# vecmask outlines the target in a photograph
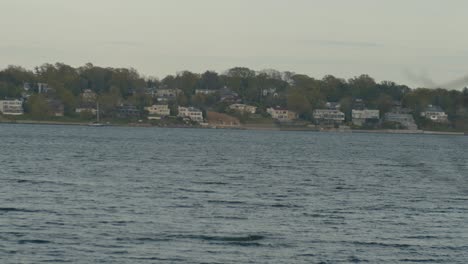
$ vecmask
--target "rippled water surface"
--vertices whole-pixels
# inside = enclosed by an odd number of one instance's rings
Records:
[[[179,129],[20,125],[0,125],[0,263],[298,263],[468,263],[468,137],[446,136],[247,131]]]

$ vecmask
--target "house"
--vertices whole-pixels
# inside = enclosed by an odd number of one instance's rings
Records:
[[[257,107],[244,104],[231,104],[229,107],[229,109],[242,113],[246,113],[255,114]]]
[[[337,109],[317,109],[313,111],[313,117],[317,125],[318,124],[324,124],[333,125],[338,124],[338,125],[343,123],[345,119],[345,114],[339,110]]]
[[[276,97],[278,96],[277,89],[275,88],[265,88],[267,89],[262,89],[262,95],[263,97],[272,96]]]
[[[393,104],[391,111],[385,114],[383,120],[385,122],[392,122],[400,124],[404,128],[410,130],[417,130],[418,128],[415,122],[414,118],[412,114],[412,110],[408,108],[403,107],[400,101],[394,101]]]
[[[31,83],[25,82],[23,84],[23,90],[27,92],[31,90],[32,90],[32,86]]]
[[[39,94],[43,93],[47,93],[51,90],[52,90],[48,85],[47,83],[37,83],[37,90]]]
[[[225,86],[226,87],[221,88],[219,92],[220,94],[220,102],[233,103],[239,103],[241,100],[238,94]]]
[[[79,114],[81,113],[88,112],[94,115],[98,114],[97,113],[97,109],[93,107],[87,107],[81,106],[83,107],[79,107],[75,109],[75,112]]]
[[[192,120],[193,121],[199,122],[203,122],[203,113],[199,109],[192,107],[183,107],[179,106],[178,109],[178,115],[179,117],[188,118]]]
[[[23,115],[23,100],[13,99],[11,100],[0,100],[0,113],[2,113],[4,115]]]
[[[277,120],[281,122],[286,122],[291,121],[298,118],[298,114],[290,110],[278,107],[274,107],[276,108],[268,108],[267,111],[272,117],[272,118]]]
[[[240,126],[240,122],[237,118],[230,116],[229,115],[216,112],[209,111],[208,113],[207,111],[207,121],[210,126],[219,127],[238,127]]]
[[[363,100],[359,98],[358,98],[353,101],[353,103],[352,108],[356,110],[362,110],[366,109],[366,106]]]
[[[140,112],[135,105],[131,104],[121,104],[121,105],[117,107],[117,117],[122,118],[135,118],[140,117]]]
[[[154,87],[149,87],[142,89],[144,90],[144,94],[145,94],[152,97],[156,97],[156,93],[157,89]]]
[[[214,94],[218,91],[217,90],[203,89],[196,89],[195,92],[195,94],[200,94],[207,95]]]
[[[52,115],[55,116],[59,117],[64,116],[64,105],[60,100],[54,99],[48,99],[46,100]]]
[[[81,94],[80,96],[82,101],[87,102],[95,102],[97,98],[97,94],[90,89],[85,89]]]
[[[169,116],[170,114],[170,110],[167,104],[156,104],[158,105],[154,105],[147,107],[143,108],[148,112],[150,116],[149,115],[148,119],[157,119],[159,118],[154,118],[156,115],[156,117],[160,117]]]
[[[411,114],[401,113],[390,112],[385,114],[384,119],[385,122],[391,122],[398,123],[403,126],[403,128],[410,130],[416,130],[418,129],[414,119],[412,115]]]
[[[327,102],[325,105],[326,109],[335,110],[339,110],[341,106],[340,103],[336,102]]]
[[[176,100],[177,96],[181,93],[181,90],[179,89],[173,89],[164,88],[160,89],[157,89],[156,92],[156,96],[158,101],[161,102],[171,101],[172,100]]]
[[[352,122],[354,125],[361,126],[367,123],[375,123],[379,121],[380,115],[380,111],[378,110],[365,109],[361,110],[356,109],[352,109]]]
[[[440,123],[444,123],[448,122],[448,116],[441,108],[441,107],[433,105],[428,105],[428,107],[423,111],[425,112],[421,112],[421,116],[425,118],[429,119],[434,122]]]

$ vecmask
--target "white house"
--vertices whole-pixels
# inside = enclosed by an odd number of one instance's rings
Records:
[[[143,108],[150,113],[149,114],[149,115],[164,116],[169,116],[170,114],[170,110],[167,104],[156,104],[158,105],[154,105],[147,107]]]
[[[79,107],[75,109],[76,114],[77,113],[88,112],[94,115],[98,114],[97,113],[97,109],[92,107]]]
[[[206,95],[213,94],[217,92],[217,90],[203,89],[196,89],[195,92],[195,94],[202,94]]]
[[[192,107],[183,107],[179,106],[178,109],[178,116],[180,117],[189,118],[193,121],[199,122],[203,122],[203,113],[199,109]]]
[[[267,111],[272,117],[274,119],[281,121],[291,121],[298,118],[298,117],[297,113],[294,112],[287,109],[276,107],[278,108],[268,108]]]
[[[448,116],[439,106],[429,105],[425,110],[424,112],[421,112],[421,116],[431,120],[431,121],[440,123],[444,123],[448,121]]]
[[[232,104],[228,107],[232,110],[242,113],[248,113],[255,114],[257,109],[257,107],[244,104]]]
[[[313,111],[313,117],[316,122],[317,123],[336,124],[340,124],[344,122],[345,118],[345,114],[342,112],[336,109],[317,109]]]
[[[0,100],[0,112],[5,115],[23,115],[23,108],[22,106],[23,102],[22,100],[14,99],[12,100]]]
[[[375,121],[379,120],[380,116],[380,112],[379,110],[375,110],[367,109],[361,110],[353,109],[352,112],[352,121],[354,125],[362,126],[365,123],[371,121]]]

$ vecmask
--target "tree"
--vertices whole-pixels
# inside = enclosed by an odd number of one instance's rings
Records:
[[[26,108],[33,118],[40,119],[42,119],[50,115],[51,111],[51,110],[44,96],[39,94],[38,95],[34,95],[29,98],[27,103],[27,107]]]

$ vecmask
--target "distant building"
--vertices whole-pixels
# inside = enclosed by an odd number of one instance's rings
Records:
[[[379,121],[380,115],[380,111],[378,110],[365,109],[361,110],[353,109],[352,112],[352,121],[354,125],[361,126],[367,123],[375,123]]]
[[[232,110],[236,111],[240,113],[246,113],[255,114],[257,107],[244,104],[232,104],[228,107]]]
[[[363,99],[358,98],[353,101],[352,109],[359,110],[365,110],[366,108],[366,106],[363,100]]]
[[[298,118],[298,114],[290,110],[278,107],[274,107],[276,108],[268,108],[267,111],[272,117],[272,118],[282,122],[286,122],[291,121]]]
[[[37,90],[39,94],[44,93],[48,93],[51,89],[51,87],[50,89],[47,83],[37,83]]]
[[[264,88],[266,89],[262,89],[262,95],[263,97],[270,96],[274,96],[274,97],[278,96],[277,89],[275,88]]]
[[[219,127],[239,127],[240,123],[239,119],[236,118],[225,114],[210,111],[208,112],[207,113],[207,121],[210,126]]]
[[[60,100],[54,99],[47,99],[47,103],[51,111],[52,115],[59,117],[64,116],[64,105]]]
[[[156,104],[158,105],[154,105],[147,107],[143,108],[147,111],[148,111],[149,115],[160,116],[158,117],[169,116],[170,114],[170,110],[167,104]]]
[[[327,102],[325,105],[326,108],[332,110],[339,110],[341,106],[340,103],[336,102]]]
[[[207,95],[214,94],[218,91],[217,90],[203,89],[196,89],[195,92],[195,94],[200,94]]]
[[[162,89],[157,89],[156,92],[156,96],[158,101],[161,102],[172,101],[177,99],[177,97],[181,92],[181,90],[179,89],[170,89],[164,88]]]
[[[97,114],[97,109],[93,107],[79,107],[75,109],[75,112],[80,114],[81,113],[87,112],[92,114],[95,115]]]
[[[4,115],[22,115],[24,114],[23,109],[23,100],[13,99],[11,100],[0,100],[0,113],[2,113]]]
[[[81,94],[81,100],[84,102],[95,102],[97,98],[97,94],[91,90],[89,89],[85,89]]]
[[[149,88],[145,88],[144,91],[145,94],[152,97],[156,97],[156,93],[157,89],[154,87],[147,87]]]
[[[135,105],[129,104],[123,104],[117,107],[117,117],[122,118],[136,118],[140,117],[140,112]]]
[[[412,115],[411,114],[395,112],[390,112],[385,114],[384,119],[385,122],[393,122],[401,124],[404,128],[411,130],[416,130],[418,129],[414,119]]]
[[[230,89],[226,87],[224,87],[219,90],[220,95],[220,100],[221,102],[230,103],[237,103],[241,102],[241,100],[238,94]]]
[[[26,82],[24,83],[23,84],[23,90],[27,92],[31,90],[32,90],[32,85],[30,83]]]
[[[432,105],[428,105],[424,112],[421,112],[421,116],[431,120],[431,121],[439,123],[444,123],[448,122],[448,117],[446,113],[440,108],[442,107]]]
[[[199,122],[203,122],[203,113],[199,109],[192,107],[183,107],[179,106],[178,109],[178,115],[179,117],[188,118],[192,120],[193,121]]]
[[[320,124],[333,125],[337,124],[338,125],[343,123],[345,119],[345,114],[342,112],[336,109],[317,109],[313,111],[313,117],[315,121],[316,124]]]

